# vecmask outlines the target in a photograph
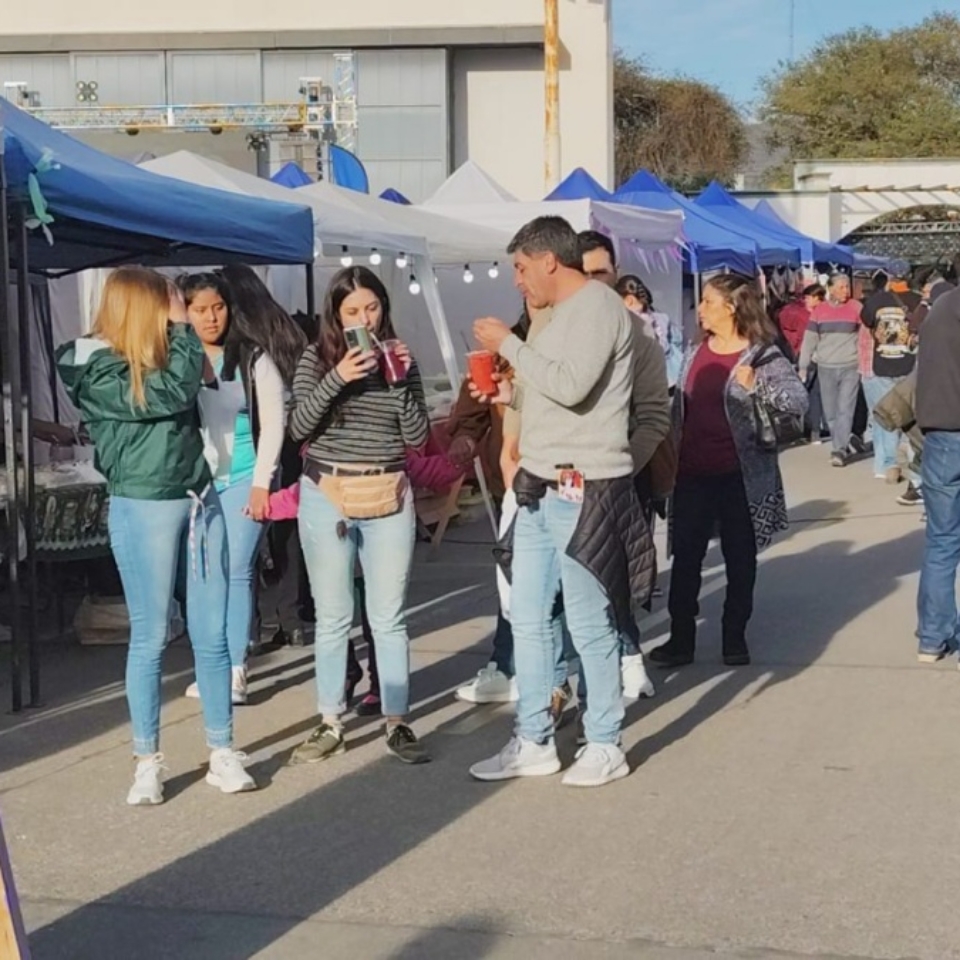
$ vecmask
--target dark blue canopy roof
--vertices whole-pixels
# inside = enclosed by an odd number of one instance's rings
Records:
[[[388,188],[379,195],[379,198],[391,202],[401,205],[411,205],[411,201],[400,192],[392,188]]]
[[[683,233],[688,245],[683,256],[688,269],[695,273],[721,269],[727,269],[749,275],[755,273],[758,261],[757,245],[752,239],[739,233],[709,211],[697,206],[681,195],[673,191],[649,171],[639,171],[613,195],[612,202],[660,210],[681,210],[684,214]]]
[[[798,266],[803,258],[796,239],[785,235],[771,224],[740,203],[714,180],[694,202],[698,206],[709,210],[736,229],[754,238],[761,253],[761,263],[768,266],[785,265]]]
[[[33,220],[49,219],[52,246],[41,229],[31,229],[28,253],[31,270],[57,272],[78,270],[130,261],[151,265],[203,265],[237,261],[252,263],[309,263],[314,259],[314,229],[311,208],[296,204],[278,203],[205,188],[161,176],[98,151],[32,117],[0,97],[0,129],[3,139],[7,180],[13,198],[26,200]]]
[[[853,252],[851,247],[817,240],[804,234],[784,221],[767,200],[763,200],[754,209],[754,213],[769,223],[776,226],[779,232],[793,237],[800,247],[804,262],[813,263],[831,263],[841,265],[850,265],[853,261]]]
[[[272,182],[294,189],[312,184],[314,181],[299,165],[291,161],[286,164],[270,178]]]
[[[548,201],[555,201],[588,199],[602,201],[609,201],[612,195],[583,168],[577,168],[544,199]]]

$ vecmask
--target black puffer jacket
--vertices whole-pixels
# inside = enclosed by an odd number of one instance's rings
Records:
[[[635,623],[632,609],[649,603],[656,577],[656,552],[651,531],[631,477],[606,480],[588,481],[585,485],[584,502],[578,523],[565,553],[592,573],[602,585],[608,598],[620,633]],[[515,523],[511,526],[493,551],[508,580],[512,580],[513,539]]]

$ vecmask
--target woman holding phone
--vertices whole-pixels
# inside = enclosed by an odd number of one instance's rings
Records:
[[[415,539],[413,500],[405,469],[405,451],[425,445],[429,427],[421,377],[407,347],[395,337],[387,291],[377,276],[364,267],[342,269],[332,280],[325,299],[318,342],[307,348],[297,369],[289,430],[295,440],[307,443],[299,513],[300,535],[316,609],[316,678],[320,724],[292,756],[295,763],[316,763],[345,750],[342,720],[349,635],[355,612],[354,563],[358,558],[366,582],[366,608],[377,652],[386,748],[403,762],[419,764],[430,758],[405,720],[409,707],[409,644],[404,609]],[[368,342],[380,349],[381,361],[367,346]]]
[[[244,756],[234,751],[229,656],[226,634],[227,562],[224,514],[205,459],[196,408],[204,361],[203,346],[188,321],[180,294],[160,274],[138,267],[123,267],[108,277],[91,336],[62,345],[56,354],[60,375],[94,442],[96,468],[106,477],[110,496],[109,528],[111,545],[122,581],[131,627],[126,673],[126,690],[133,727],[133,746],[137,764],[127,802],[131,805],[151,805],[163,802],[164,757],[159,751],[162,654],[167,640],[169,613],[179,564],[187,571],[187,610],[210,756],[207,783],[231,794],[257,788],[243,765]]]

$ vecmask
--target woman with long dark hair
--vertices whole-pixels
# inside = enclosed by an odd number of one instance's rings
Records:
[[[673,564],[669,596],[670,640],[649,655],[652,662],[669,668],[690,664],[694,658],[702,567],[709,543],[718,525],[728,584],[722,622],[722,651],[724,664],[737,667],[751,662],[745,632],[752,613],[758,553],[788,522],[777,452],[761,448],[755,433],[754,390],[762,381],[764,398],[778,410],[803,415],[807,407],[807,393],[793,368],[775,344],[778,334],[767,316],[754,280],[734,274],[713,278],[705,285],[698,313],[703,336],[685,360],[674,398],[673,412],[679,452],[679,467],[672,507]]]
[[[230,690],[230,665],[225,628],[227,600],[225,522],[218,494],[213,488],[197,418],[196,401],[201,387],[204,350],[188,321],[179,292],[156,272],[127,266],[114,272],[107,280],[91,336],[63,345],[56,354],[60,374],[95,444],[95,463],[108,482],[110,543],[121,576],[131,627],[126,673],[126,691],[133,728],[133,747],[137,764],[127,803],[135,806],[163,803],[164,757],[159,752],[162,656],[167,640],[170,609],[178,567],[186,569],[187,611],[208,743],[211,753],[207,782],[230,794],[256,788],[243,766],[243,756],[232,749],[233,729]]]
[[[198,397],[205,452],[224,511],[229,559],[229,583],[227,629],[232,671],[232,702],[239,705],[247,702],[246,656],[252,631],[255,561],[269,511],[269,499],[284,440],[287,396],[299,358],[307,340],[250,267],[234,266],[215,274],[186,275],[180,281],[189,317],[203,345],[206,357],[204,383]],[[187,690],[188,696],[200,695],[195,683]]]
[[[325,298],[318,343],[306,348],[296,373],[289,433],[299,442],[307,441],[299,514],[300,535],[316,609],[315,660],[320,724],[294,753],[293,762],[314,763],[344,751],[343,724],[348,642],[355,609],[354,575],[357,556],[366,582],[366,608],[375,644],[388,750],[405,763],[423,763],[430,758],[405,720],[409,707],[409,644],[404,609],[415,539],[414,503],[405,472],[405,451],[425,444],[429,427],[420,373],[407,347],[395,337],[388,293],[376,275],[364,267],[342,269],[332,280]]]

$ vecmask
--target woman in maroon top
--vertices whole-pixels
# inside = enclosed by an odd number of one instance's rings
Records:
[[[762,449],[755,437],[753,390],[762,379],[768,401],[776,408],[802,416],[807,406],[807,393],[789,361],[774,344],[778,334],[767,316],[753,279],[728,274],[707,282],[698,313],[704,336],[685,363],[674,400],[674,420],[679,449],[679,468],[673,502],[672,531],[673,563],[669,599],[671,630],[669,642],[651,653],[652,662],[674,668],[693,662],[702,567],[711,538],[718,527],[728,584],[722,626],[724,664],[732,667],[750,663],[745,631],[752,612],[758,550],[768,544],[775,532],[786,527],[786,511],[777,453]]]

